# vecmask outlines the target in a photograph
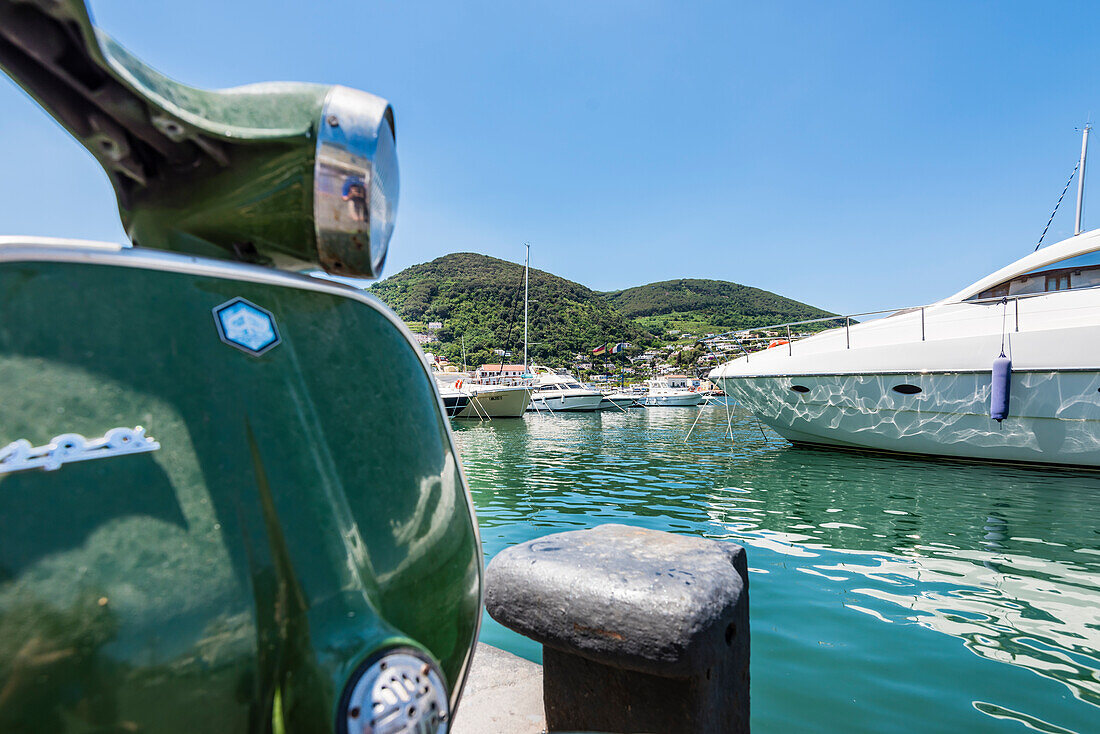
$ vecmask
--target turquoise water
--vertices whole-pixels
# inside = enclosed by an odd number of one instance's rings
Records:
[[[474,496],[487,560],[509,545],[554,532],[616,522],[739,542],[749,551],[752,639],[751,686],[753,729],[759,732],[1100,732],[1100,473],[915,459],[796,448],[769,432],[765,438],[751,417],[735,407],[728,420],[725,407],[635,409],[627,413],[537,415],[482,424],[455,422],[455,436]],[[538,661],[539,646],[486,618],[481,640]]]

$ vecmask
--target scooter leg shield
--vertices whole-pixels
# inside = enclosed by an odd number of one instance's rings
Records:
[[[78,731],[265,732],[274,717],[286,731],[332,731],[347,678],[367,659],[392,645],[416,648],[438,664],[454,708],[480,620],[481,554],[473,511],[434,383],[403,325],[375,298],[338,285],[250,266],[127,249],[82,253],[76,247],[0,252],[0,385],[0,574],[0,732]]]

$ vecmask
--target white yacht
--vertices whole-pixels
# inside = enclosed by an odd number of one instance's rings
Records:
[[[540,411],[547,410],[552,413],[564,411],[594,411],[599,409],[604,397],[602,393],[584,387],[572,376],[555,374],[544,368],[535,368],[535,373],[530,405],[527,411]]]
[[[703,395],[684,383],[692,378],[685,376],[674,375],[647,380],[648,391],[641,401],[642,405],[649,407],[684,407],[697,406],[703,404],[705,399]]]
[[[521,385],[491,384],[467,373],[459,372],[436,372],[434,375],[442,390],[444,385],[451,389],[459,390],[469,396],[469,401],[454,417],[462,419],[484,419],[518,417],[523,417],[530,402],[531,388]]]
[[[841,316],[842,327],[741,357],[713,369],[710,378],[784,437],[797,443],[993,460],[1100,466],[1100,229],[1040,249],[932,305],[903,310],[886,317],[858,324]],[[1001,376],[998,390],[1007,389],[1007,414],[1002,421],[991,417],[991,400],[994,396],[993,363],[1002,353],[1012,360],[1007,379]]]

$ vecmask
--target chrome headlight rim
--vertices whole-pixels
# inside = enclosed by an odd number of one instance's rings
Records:
[[[372,730],[384,725],[386,731],[405,732],[423,731],[421,724],[425,722],[435,734],[446,734],[450,727],[449,693],[441,671],[433,659],[421,650],[405,644],[381,649],[372,654],[357,666],[346,682],[337,709],[336,734],[359,734],[368,723]]]
[[[400,187],[393,110],[387,101],[372,94],[341,86],[334,86],[325,98],[317,124],[312,204],[318,262],[327,273],[339,276],[377,278],[381,276],[394,226]]]

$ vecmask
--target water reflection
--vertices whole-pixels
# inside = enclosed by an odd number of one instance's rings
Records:
[[[524,420],[456,426],[456,439],[472,486],[488,557],[513,543],[554,531],[616,521],[735,540],[749,546],[753,589],[753,726],[768,730],[851,731],[854,721],[873,731],[911,730],[917,720],[923,732],[964,728],[1097,731],[1100,714],[1100,523],[1094,511],[1100,501],[1100,473],[921,460],[795,448],[773,436],[765,441],[751,417],[734,409],[730,439],[724,407],[700,409],[657,408],[620,413],[530,416]],[[489,625],[487,639],[533,657],[538,649]],[[937,722],[927,722],[928,706],[936,706]],[[690,442],[683,440],[698,416]]]
[[[884,375],[831,375],[790,378],[731,380],[726,387],[743,403],[759,406],[764,420],[782,430],[803,434],[805,441],[827,429],[830,438],[853,445],[920,454],[978,455],[1008,460],[1024,457],[1037,462],[1054,455],[1073,457],[1071,463],[1087,465],[1100,459],[1100,444],[1095,417],[1098,400],[1094,372],[1021,372],[1013,378],[1018,385],[1013,398],[1012,416],[995,424],[989,418],[991,387],[987,373]],[[903,383],[923,388],[918,394],[899,393],[892,389]],[[790,392],[795,381],[808,390],[803,394]]]

